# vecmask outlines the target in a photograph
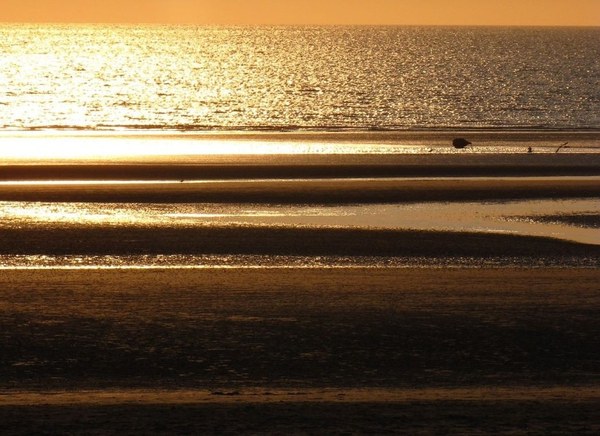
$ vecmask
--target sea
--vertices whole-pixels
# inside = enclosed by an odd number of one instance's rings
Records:
[[[145,130],[208,131],[370,130],[467,129],[558,129],[577,130],[600,129],[600,28],[494,27],[225,27],[125,25],[37,25],[0,24],[0,130]]]

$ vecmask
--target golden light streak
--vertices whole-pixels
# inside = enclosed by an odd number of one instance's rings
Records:
[[[98,136],[94,137],[84,137],[72,136],[64,137],[56,136],[38,137],[0,138],[0,160],[23,160],[27,161],[48,160],[78,160],[99,159],[106,160],[130,157],[143,157],[199,155],[264,155],[318,153],[326,149],[332,149],[336,144],[322,143],[311,143],[303,147],[294,142],[220,139],[211,139],[199,140],[195,138],[187,138],[183,135],[176,139],[137,137],[133,135],[129,137],[114,138]]]

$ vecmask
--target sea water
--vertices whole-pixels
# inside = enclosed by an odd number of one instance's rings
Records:
[[[317,130],[490,129],[597,129],[600,125],[600,28],[445,27],[229,27],[73,25],[4,25],[0,27],[0,130],[65,129],[108,130],[120,129],[199,130]]]

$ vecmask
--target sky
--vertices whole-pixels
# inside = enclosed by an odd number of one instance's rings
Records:
[[[116,23],[149,23],[225,25],[238,24],[329,24],[432,25],[525,25],[600,26],[600,0],[0,0],[0,22]]]

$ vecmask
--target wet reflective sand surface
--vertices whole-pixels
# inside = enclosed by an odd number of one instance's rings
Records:
[[[120,428],[135,433],[247,432],[304,430],[308,432],[365,428],[385,432],[473,433],[497,430],[594,434],[598,429],[598,391],[599,267],[600,166],[595,152],[544,153],[530,161],[527,153],[414,154],[273,155],[267,159],[252,155],[179,156],[170,161],[155,157],[136,162],[127,157],[120,160],[41,162],[10,160],[0,171],[0,431],[9,433],[17,421],[30,433]]]
[[[598,246],[600,241],[597,229],[600,203],[594,199],[558,199],[507,201],[349,205],[265,205],[229,204],[168,204],[0,202],[0,213],[4,242],[0,264],[5,267],[66,266],[109,267],[183,267],[219,265],[257,267],[296,265],[331,267],[383,265],[408,266],[452,264],[466,266],[479,263],[473,257],[486,253],[485,259],[490,264],[534,265],[542,259],[557,259],[550,264],[590,266],[596,265],[593,248],[577,261],[566,259],[558,243],[554,251],[523,254],[515,247],[512,253],[499,246],[495,254],[492,246],[488,251],[457,252],[455,248],[431,245],[425,237],[414,240],[417,258],[405,257],[412,252],[398,248],[394,251],[384,249],[385,259],[364,257],[376,255],[378,235],[388,230],[390,237],[408,241],[407,231],[438,232],[455,236],[455,244],[464,246],[468,234],[542,237]],[[299,245],[295,247],[284,242],[284,234],[326,239],[339,231],[366,238],[368,247],[352,249],[332,246],[319,249],[315,244],[312,250],[313,256]],[[110,255],[102,255],[107,238],[124,238],[136,234],[137,241],[128,248],[118,249],[118,244],[110,249]],[[228,244],[224,238],[220,242],[210,242],[211,229],[236,240]],[[268,238],[269,228],[281,236]],[[189,246],[190,238],[197,239],[197,247]],[[189,238],[185,243],[178,244],[182,237]],[[227,255],[225,246],[231,247],[232,252]],[[136,251],[146,255],[136,257]],[[81,240],[69,242],[74,237]],[[527,241],[521,240],[523,248]]]
[[[25,422],[32,431],[86,427],[130,429],[134,432],[151,431],[163,422],[170,426],[165,432],[208,431],[229,428],[248,431],[303,428],[307,431],[335,430],[365,426],[387,432],[424,428],[461,433],[493,428],[511,431],[522,429],[546,431],[548,413],[553,413],[554,429],[592,434],[597,430],[599,393],[597,389],[598,273],[597,269],[462,268],[385,269],[257,269],[49,270],[3,271],[0,277],[1,322],[3,343],[0,402],[1,428],[10,432],[12,422]],[[340,412],[347,416],[342,423],[337,417]],[[257,422],[257,416],[272,418]]]

